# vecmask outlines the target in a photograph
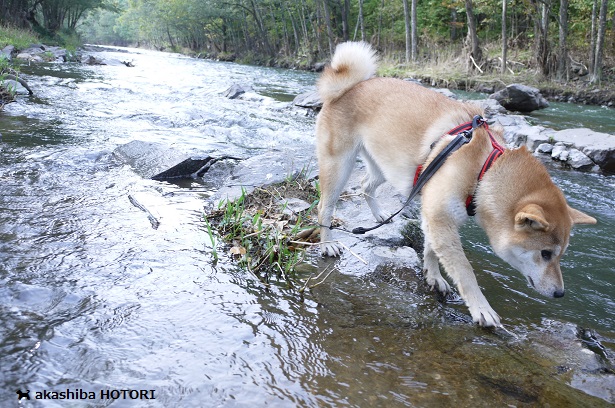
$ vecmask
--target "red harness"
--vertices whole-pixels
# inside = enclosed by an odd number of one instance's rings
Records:
[[[504,153],[504,149],[496,140],[490,131],[486,122],[482,122],[482,124],[488,132],[493,149],[484,163],[478,176],[478,180],[479,182],[495,161]],[[450,135],[456,135],[462,132],[471,132],[473,129],[473,120],[462,124],[450,130],[447,134]],[[466,209],[469,216],[475,216],[475,205],[473,199],[473,195],[469,195],[466,200]],[[416,185],[418,178],[423,170],[423,166],[419,165],[416,170],[413,185]]]

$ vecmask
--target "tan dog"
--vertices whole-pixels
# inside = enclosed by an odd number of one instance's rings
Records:
[[[515,150],[506,150],[478,182],[478,176],[487,158],[494,149],[488,131],[481,126],[474,131],[471,141],[452,154],[422,190],[422,228],[425,236],[424,265],[427,284],[445,294],[451,290],[440,272],[439,261],[452,279],[469,308],[474,321],[484,326],[500,326],[500,319],[480,290],[471,266],[463,251],[458,229],[467,218],[466,199],[473,194],[477,221],[485,231],[496,254],[522,273],[538,292],[548,297],[562,297],[565,291],[559,262],[568,245],[572,224],[594,224],[595,219],[568,206],[562,192],[551,180],[544,166],[523,147]],[[411,190],[417,166],[428,164],[453,138],[448,131],[482,113],[478,107],[452,100],[438,93],[402,80],[386,78],[372,78],[376,69],[376,58],[368,43],[350,43],[339,44],[331,62],[318,81],[318,91],[324,103],[316,124],[321,196],[319,207],[319,222],[321,226],[321,250],[324,255],[337,256],[341,251],[340,245],[332,241],[330,225],[336,203],[353,169],[357,155],[361,155],[367,167],[367,174],[361,183],[366,200],[377,221],[385,221],[388,215],[380,209],[374,197],[377,187],[386,180],[406,197]],[[495,140],[503,145],[501,129],[491,131]]]

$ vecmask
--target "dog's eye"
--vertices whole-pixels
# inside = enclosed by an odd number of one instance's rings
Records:
[[[552,255],[552,251],[546,250],[542,250],[541,252],[541,256],[543,260],[547,261],[547,262],[551,260]]]

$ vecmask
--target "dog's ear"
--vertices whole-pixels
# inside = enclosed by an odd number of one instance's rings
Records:
[[[568,205],[568,210],[573,224],[596,224],[597,220],[594,218],[584,213],[569,206]]]
[[[539,230],[543,231],[548,230],[549,224],[546,220],[542,207],[536,204],[528,204],[519,211],[515,216],[515,229],[528,229]]]

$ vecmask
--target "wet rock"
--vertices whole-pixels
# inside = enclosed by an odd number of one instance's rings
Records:
[[[611,172],[615,172],[615,136],[606,133],[596,132],[586,128],[570,129],[554,132],[552,136],[555,141],[560,141],[574,147],[587,156],[603,170]]]
[[[318,62],[313,65],[312,70],[315,72],[322,72],[326,66],[327,64],[324,62]]]
[[[279,183],[303,172],[309,178],[316,176],[313,164],[314,159],[312,151],[306,151],[296,147],[282,150],[272,150],[246,159],[237,164],[228,175],[223,187],[219,189],[214,200],[231,199],[238,198],[243,192],[248,193],[252,192],[256,187],[272,184]]]
[[[318,110],[322,108],[322,102],[316,90],[314,90],[296,96],[293,101],[293,105],[300,107],[313,109]]]
[[[599,398],[610,403],[615,403],[615,375],[604,358],[587,347],[587,342],[582,338],[583,330],[571,323],[545,320],[540,330],[530,333],[529,337],[536,352],[550,364],[557,364],[559,376],[565,378],[571,387],[582,391],[589,395]]]
[[[511,84],[502,90],[492,94],[489,98],[497,100],[502,106],[511,111],[526,112],[530,112],[536,110],[545,108],[549,106],[549,104],[545,98],[541,95],[539,90],[535,88],[520,84]]]
[[[286,197],[276,201],[283,214],[285,219],[287,219],[294,223],[297,222],[298,217],[297,214],[307,210],[313,205],[304,200],[298,198],[292,197]]]
[[[3,48],[0,54],[0,57],[2,57],[10,61],[12,60],[12,53],[14,52],[15,48],[13,45],[7,45],[7,46]]]
[[[453,92],[446,88],[434,88],[433,90],[450,98],[451,99],[457,99],[457,97]]]
[[[482,109],[483,109],[487,118],[494,117],[498,115],[505,114],[507,111],[497,100],[493,99],[484,99],[480,100],[471,100],[465,101],[477,105]]]
[[[542,143],[537,147],[536,151],[540,153],[551,153],[553,149],[553,145],[549,143]]]
[[[420,269],[422,263],[418,257],[417,252],[412,248],[405,246],[400,247],[377,247],[372,250],[372,253],[375,259],[386,264],[392,263],[398,266],[403,266],[417,270]]]
[[[33,55],[29,53],[25,52],[19,52],[15,58],[18,59],[25,60],[33,62],[44,62],[43,58],[38,55]]]
[[[566,145],[562,142],[557,142],[553,147],[551,154],[552,159],[556,160],[565,161],[566,161],[567,158],[569,153],[568,153]]]
[[[182,179],[204,177],[208,171],[213,165],[222,160],[242,160],[238,157],[227,156],[215,157],[207,156],[205,157],[191,157],[184,160],[171,168],[153,176],[151,178],[155,180],[165,180]]]
[[[518,115],[497,115],[492,121],[503,127],[504,131],[504,137],[506,142],[516,147],[525,146],[533,152],[540,144],[548,143],[552,140],[552,136],[555,131],[541,126],[533,126],[528,123],[525,117]]]
[[[91,55],[88,55],[83,57],[81,61],[83,64],[92,65],[98,65],[121,66],[132,66],[127,63],[128,62],[123,62],[119,60],[115,59],[100,59],[95,57]]]
[[[400,232],[404,239],[404,243],[409,246],[413,248],[417,253],[422,253],[424,249],[424,234],[421,228],[421,224],[420,219],[412,219],[407,222],[406,225],[401,228]]]
[[[571,148],[568,156],[567,163],[573,168],[579,170],[588,170],[594,168],[595,164],[590,158],[579,150],[575,148]]]
[[[95,57],[91,55],[88,55],[83,57],[81,62],[84,64],[89,65],[103,65],[102,60],[98,59]]]
[[[23,84],[28,85],[22,80],[21,82],[17,80],[9,79],[5,79],[1,85],[0,86],[13,91],[17,94],[19,94],[23,95],[27,94],[31,95],[32,93],[31,89],[28,87],[27,89],[25,85]]]
[[[246,92],[246,88],[242,86],[237,84],[234,84],[226,90],[224,91],[223,96],[229,99],[235,99],[237,98]],[[248,87],[248,91],[252,89]]]
[[[41,44],[32,44],[26,49],[20,51],[15,58],[26,60],[33,62],[53,61],[64,62],[67,60],[67,51],[63,48],[55,46],[48,46]]]
[[[160,180],[197,177],[206,165],[213,165],[219,158],[215,159],[203,152],[192,150],[184,150],[172,148],[162,144],[139,141],[132,141],[124,145],[117,147],[114,151],[114,156],[132,167],[136,173],[146,178],[152,178],[156,177]]]

